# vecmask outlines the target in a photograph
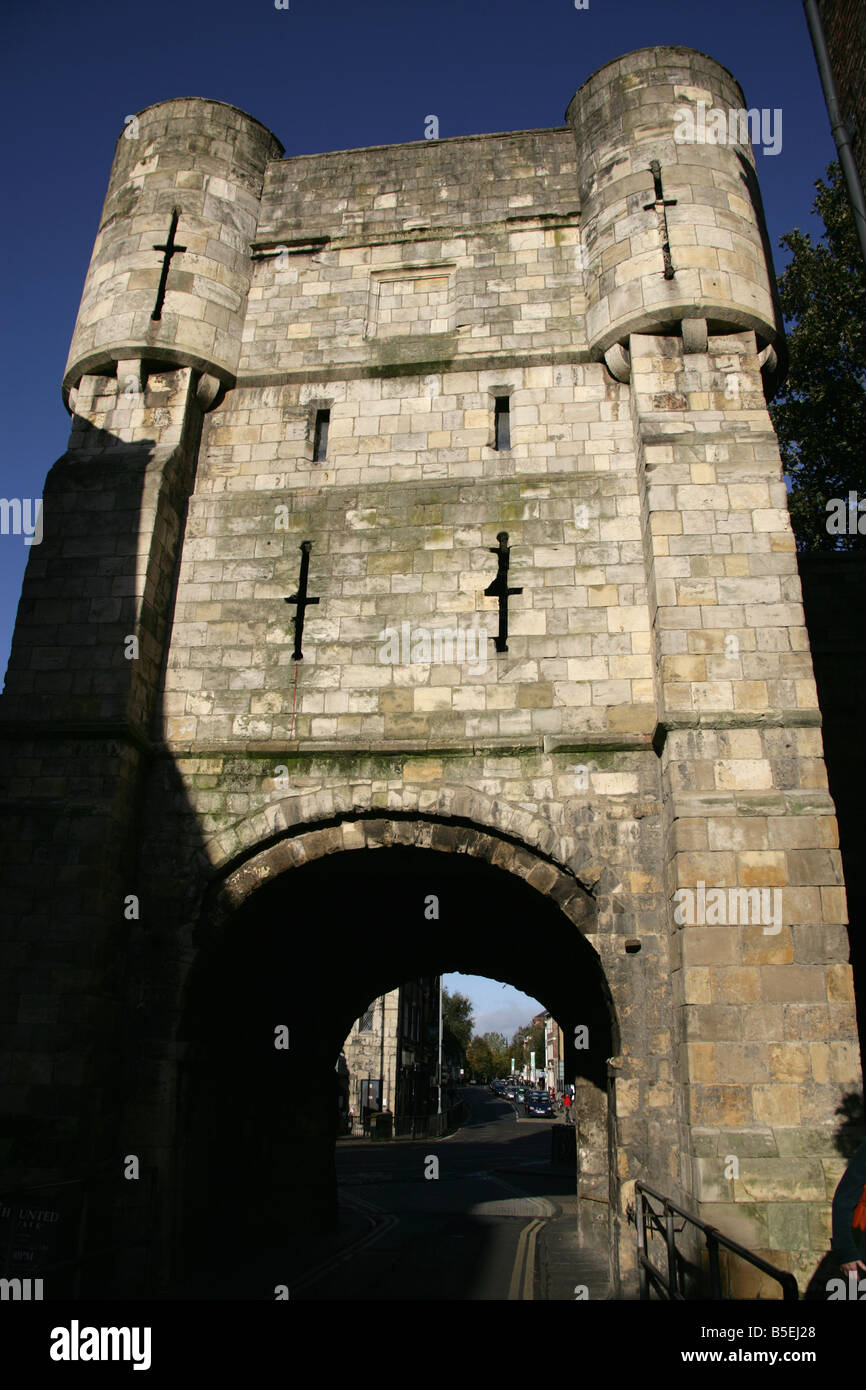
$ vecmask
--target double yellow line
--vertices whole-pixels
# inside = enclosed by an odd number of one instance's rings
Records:
[[[518,1240],[508,1295],[508,1301],[533,1301],[533,1295],[536,1243],[539,1232],[546,1223],[546,1219],[533,1219],[521,1232]]]

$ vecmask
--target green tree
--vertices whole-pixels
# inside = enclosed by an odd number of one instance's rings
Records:
[[[489,1032],[483,1035],[482,1039],[488,1050],[490,1061],[490,1075],[494,1077],[501,1077],[506,1075],[510,1069],[508,1046],[505,1036],[501,1033]]]
[[[466,996],[458,992],[452,994],[443,987],[442,996],[443,1034],[443,1052],[447,1059],[457,1065],[461,1064],[466,1055],[474,1029],[474,1015],[471,1000]]]
[[[826,171],[827,182],[817,180],[813,210],[823,221],[824,231],[818,244],[796,228],[779,242],[793,257],[779,280],[781,306],[786,322],[790,363],[785,387],[769,409],[779,442],[784,469],[791,486],[789,505],[798,550],[849,549],[866,545],[866,504],[862,513],[862,532],[847,533],[858,522],[855,514],[841,522],[847,531],[837,534],[827,528],[838,508],[827,511],[832,498],[847,501],[850,491],[866,498],[866,273],[839,164],[834,162]]]
[[[472,1040],[466,1053],[467,1061],[471,1074],[483,1077],[488,1077],[492,1075],[492,1060],[489,1047],[485,1039],[476,1035]]]
[[[543,1067],[545,1059],[545,1030],[542,1022],[536,1024],[530,1023],[522,1026],[515,1032],[509,1049],[510,1055],[514,1057],[516,1070],[523,1073],[528,1070],[530,1063],[530,1053],[535,1052],[535,1060],[537,1069]]]

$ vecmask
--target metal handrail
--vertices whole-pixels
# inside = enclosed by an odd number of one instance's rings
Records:
[[[682,1288],[681,1265],[682,1257],[676,1246],[675,1236],[684,1230],[686,1222],[704,1233],[709,1261],[711,1300],[722,1300],[719,1250],[723,1247],[763,1272],[780,1284],[785,1302],[799,1300],[799,1290],[794,1274],[779,1269],[709,1224],[692,1215],[670,1199],[642,1182],[635,1182],[635,1222],[637,1231],[640,1298],[649,1301],[651,1285],[664,1298],[673,1301],[685,1301],[686,1296]],[[667,1277],[650,1261],[647,1250],[647,1230],[655,1231],[664,1236],[667,1256]],[[662,1212],[655,1212],[644,1197],[662,1203]],[[683,1225],[675,1227],[675,1217],[682,1218]]]

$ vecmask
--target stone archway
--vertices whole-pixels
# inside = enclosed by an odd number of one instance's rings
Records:
[[[483,812],[489,819],[481,820],[459,817],[453,805],[458,796],[445,793],[438,798],[435,811],[390,810],[381,816],[360,811],[338,814],[332,820],[296,821],[293,833],[275,828],[293,814],[303,817],[307,797],[276,804],[233,829],[233,837],[241,842],[260,832],[249,851],[229,857],[207,891],[204,913],[214,923],[240,907],[263,883],[288,870],[329,855],[358,850],[401,846],[467,855],[485,861],[519,877],[550,898],[583,933],[591,916],[591,879],[582,878],[556,854],[563,850],[575,857],[574,843],[571,839],[558,840],[549,826],[526,813],[473,794],[465,793],[466,811]],[[523,836],[535,827],[537,834],[530,839]]]
[[[270,1194],[251,1226],[284,1204],[275,1224],[286,1231],[300,1190],[305,1190],[305,1212],[323,1225],[334,1216],[333,1139],[327,1104],[321,1104],[343,1038],[371,998],[415,975],[456,970],[505,978],[541,1000],[572,1037],[575,1025],[591,1018],[595,1047],[590,1056],[575,1055],[574,1075],[585,1096],[584,1162],[596,1199],[618,1170],[608,1156],[606,1062],[619,1045],[615,1013],[598,956],[588,941],[596,917],[592,896],[565,865],[505,834],[470,824],[392,814],[381,818],[362,814],[327,825],[315,825],[256,847],[210,886],[199,923],[197,959],[188,979],[179,1036],[187,1051],[178,1105],[178,1147],[208,1206],[229,1187],[241,1193],[252,1162],[259,1165],[256,1191]],[[423,936],[419,904],[417,923],[407,921],[413,881],[420,887],[441,882],[447,905],[436,940]],[[202,1139],[232,1129],[223,1091],[236,1083],[245,1096],[226,1155],[216,1164],[216,1178],[203,1178]],[[290,1059],[266,1055],[274,1023],[291,1020],[304,1050]],[[285,1095],[308,1094],[306,1105],[282,1105],[283,1120],[263,1140],[254,1117],[280,1107]],[[377,878],[392,907],[361,913],[359,883]],[[231,1043],[221,1049],[213,1039],[227,1040],[218,1020],[234,1010]],[[547,956],[536,950],[542,918],[552,944]],[[202,1241],[201,1224],[190,1233],[192,1243]],[[266,1148],[280,1153],[279,1162],[264,1157]],[[286,980],[284,995],[273,985]],[[611,1225],[619,1204],[610,1206]],[[189,1178],[175,1189],[188,1191]]]

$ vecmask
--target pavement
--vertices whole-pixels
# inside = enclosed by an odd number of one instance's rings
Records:
[[[581,1243],[578,1233],[576,1211],[568,1215],[562,1215],[546,1224],[538,1239],[535,1273],[534,1298],[541,1301],[607,1300],[611,1297],[609,1267],[609,1260],[606,1253]]]
[[[329,1234],[298,1234],[291,1243],[258,1253],[225,1272],[210,1271],[171,1290],[171,1299],[269,1299],[283,1296],[295,1301],[550,1301],[601,1300],[609,1298],[608,1250],[581,1243],[577,1228],[576,1170],[551,1160],[551,1128],[564,1122],[531,1119],[481,1087],[465,1089],[466,1121],[456,1133],[441,1139],[382,1141],[348,1138],[338,1140],[335,1157],[339,1187],[339,1227]]]

